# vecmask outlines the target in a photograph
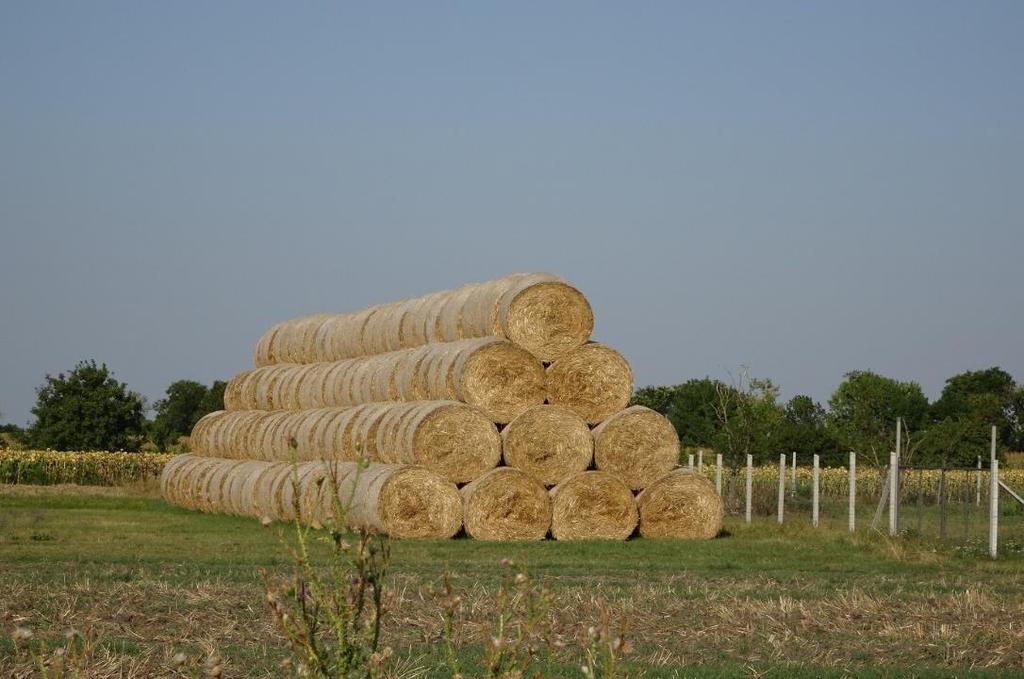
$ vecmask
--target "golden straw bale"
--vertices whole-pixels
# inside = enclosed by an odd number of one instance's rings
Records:
[[[511,467],[500,467],[485,474],[462,488],[460,492],[464,503],[464,521],[467,533],[473,538],[485,540],[539,540],[545,537],[551,525],[551,501],[543,485],[527,474]]]
[[[590,305],[581,293],[558,276],[544,273],[510,275],[503,278],[364,309],[348,314],[314,314],[274,324],[257,342],[253,357],[257,367],[282,363],[308,363],[340,360],[394,351],[431,343],[492,336],[507,338],[545,361],[555,360],[587,341],[593,328],[593,315]]]
[[[637,496],[640,534],[645,537],[660,538],[711,539],[721,531],[724,511],[722,502],[713,485],[705,476],[682,469],[671,472],[652,483]]]
[[[454,399],[478,407],[496,422],[507,423],[530,407],[544,403],[545,373],[542,365],[534,356],[510,343],[489,338],[452,343],[462,345],[450,371],[450,377]]]
[[[499,334],[534,354],[543,361],[555,361],[588,341],[593,330],[594,318],[589,302],[575,287],[548,274],[533,274],[525,277],[501,295],[498,307],[498,323],[501,330]]]
[[[544,368],[538,359],[528,352],[504,340],[490,337],[427,345],[418,348],[327,364],[296,365],[282,364],[255,369],[248,374],[240,386],[243,394],[234,410],[300,410],[324,407],[341,407],[391,400],[457,400],[477,407],[495,422],[506,423],[528,407],[543,403],[546,386]]]
[[[595,539],[624,540],[634,532],[638,521],[637,505],[631,490],[624,482],[611,473],[600,471],[588,471],[579,473],[564,480],[550,491],[552,502],[552,536],[559,540]]]
[[[362,468],[356,463],[329,463],[330,470],[320,491],[322,520],[334,516],[333,498],[337,497],[347,507],[346,522],[351,528],[365,528],[387,534],[394,538],[449,538],[455,535],[462,527],[463,511],[461,498],[455,485],[442,479],[428,470],[414,466],[370,464]],[[330,487],[332,482],[337,483],[336,492]]]
[[[501,435],[504,463],[529,474],[548,486],[554,485],[566,478],[587,469],[592,461],[594,444],[590,430],[585,421],[570,409],[554,405],[539,405],[522,412],[504,428]]]
[[[640,490],[670,471],[678,464],[680,445],[677,433],[671,422],[661,414],[643,406],[632,406],[615,414],[593,429],[595,444],[595,467],[617,474],[634,490]]]
[[[501,456],[501,438],[493,422],[481,411],[462,403],[450,401],[372,403],[348,408],[325,408],[296,411],[244,411],[207,416],[196,425],[202,436],[195,439],[193,451],[197,456],[278,461],[306,461],[324,459],[355,461],[364,457],[373,462],[420,465],[457,484],[470,481],[498,464]]]
[[[618,352],[602,344],[589,343],[568,353],[550,365],[547,370],[548,402],[566,406],[574,410],[590,424],[597,424],[627,406],[633,392],[633,378],[630,366]]]

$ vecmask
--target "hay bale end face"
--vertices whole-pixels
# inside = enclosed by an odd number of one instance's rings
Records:
[[[552,536],[559,540],[599,539],[612,540],[625,540],[634,532],[638,521],[637,504],[629,487],[614,475],[604,471],[589,471],[577,474],[563,481],[550,491],[552,499]]]
[[[541,274],[528,277],[503,295],[498,314],[502,334],[515,344],[522,347],[544,361],[554,361],[588,341],[593,330],[594,320],[590,304],[579,290],[561,280],[550,280],[550,275]]]
[[[546,376],[542,363],[528,352],[508,342],[489,340],[474,341],[456,357],[449,373],[457,398],[486,412],[497,423],[507,423],[527,409],[545,402]]]
[[[461,493],[464,504],[464,520],[467,533],[474,538],[484,540],[539,540],[545,537],[551,525],[551,500],[543,485],[525,473],[509,467],[500,467],[489,472],[461,489]]]
[[[722,501],[711,482],[703,476],[683,469],[673,471],[654,482],[638,495],[637,502],[639,513],[639,531],[642,536],[652,538],[710,539],[718,535],[722,528],[724,510]]]
[[[548,402],[572,409],[591,425],[597,424],[627,406],[633,392],[633,376],[628,362],[616,351],[602,344],[590,343],[571,351],[551,364],[546,370],[547,378]]]
[[[530,474],[546,486],[552,486],[569,477],[588,468],[593,458],[593,437],[585,421],[569,408],[553,405],[540,405],[526,410],[509,423],[502,432],[503,452],[505,464]]]
[[[634,490],[640,490],[672,470],[678,463],[680,442],[676,430],[670,421],[658,412],[642,406],[632,406],[611,416],[593,430],[595,445],[595,464],[597,468],[618,475]]]

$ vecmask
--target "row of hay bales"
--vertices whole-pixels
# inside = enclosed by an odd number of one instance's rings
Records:
[[[573,286],[550,274],[517,274],[506,278],[344,314],[318,314],[276,324],[256,343],[256,367],[233,378],[225,390],[225,409],[202,418],[192,432],[193,456],[165,472],[166,496],[173,502],[200,510],[319,522],[333,511],[329,501],[340,484],[352,491],[355,524],[397,536],[445,536],[455,522],[471,537],[483,539],[594,538],[623,539],[637,531],[647,536],[712,537],[721,527],[721,501],[706,479],[675,469],[680,444],[673,426],[661,415],[644,407],[627,407],[633,388],[631,367],[614,349],[589,341],[594,319],[588,302]],[[313,486],[286,491],[279,485],[293,466],[308,475]],[[366,491],[351,466],[361,463],[376,481]],[[427,515],[449,505],[456,498],[461,512],[445,509],[438,524]],[[386,498],[379,493],[382,482],[391,490]],[[400,472],[405,481],[385,481]],[[412,483],[421,483],[424,492],[412,491]]]
[[[203,417],[192,430],[191,447],[196,455],[234,459],[257,459],[269,461],[366,460],[378,463],[420,465],[455,483],[470,482],[501,463],[525,472],[549,487],[574,474],[593,467],[616,474],[630,489],[640,490],[675,467],[680,443],[673,426],[661,415],[640,405],[623,409],[591,430],[578,414],[560,405],[544,404],[529,408],[500,430],[480,410],[456,401],[377,402],[348,408],[325,408],[293,411],[277,410],[216,411]]]
[[[230,411],[249,410],[300,410],[394,401],[456,400],[482,409],[496,423],[507,423],[529,408],[546,402],[572,408],[590,424],[597,424],[625,406],[632,395],[633,380],[630,366],[618,352],[598,342],[576,346],[546,367],[538,358],[507,340],[491,337],[432,344],[375,355],[318,363],[268,365],[244,372],[231,379],[225,391],[225,409]]]
[[[588,341],[595,322],[589,302],[578,290],[559,277],[551,274],[519,274],[392,303],[374,306],[349,314],[316,314],[278,323],[268,330],[256,344],[255,365],[262,366],[283,363],[314,363],[381,354],[429,344],[451,342],[467,338],[500,337],[510,340],[545,361],[552,361]]]
[[[587,539],[625,540],[638,529],[642,536],[706,539],[718,534],[722,510],[715,494],[706,492],[707,480],[686,470],[676,470],[661,477],[636,496],[616,475],[601,471],[585,471],[574,474],[549,490],[528,474],[510,467],[495,468],[459,490],[455,484],[422,467],[412,465],[327,461],[292,463],[224,459],[183,454],[169,462],[161,478],[161,491],[167,500],[188,509],[276,520],[301,520],[314,525],[325,525],[338,516],[337,507],[344,507],[343,517],[350,528],[365,528],[386,533],[395,538],[453,538],[464,526],[468,536],[480,540],[538,540],[550,535],[558,540]],[[679,506],[689,507],[681,514]]]

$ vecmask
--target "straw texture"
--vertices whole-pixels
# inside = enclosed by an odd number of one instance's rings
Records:
[[[639,515],[639,531],[642,536],[652,538],[709,539],[718,535],[722,528],[723,504],[712,483],[706,477],[681,469],[669,473],[654,482],[637,496]]]
[[[464,517],[466,532],[473,538],[484,540],[538,540],[546,537],[551,521],[551,504],[548,494],[543,485],[524,472],[508,467],[500,467],[487,473],[460,490],[464,503]]]
[[[670,421],[658,412],[642,406],[632,406],[615,414],[603,422],[593,430],[595,445],[595,464],[597,468],[618,475],[634,490],[642,489],[677,466],[679,455],[679,440],[676,430]]]
[[[585,470],[589,467],[593,457],[593,437],[585,421],[569,408],[552,405],[539,405],[523,412],[505,427],[502,432],[504,462],[508,466],[516,468],[529,474],[545,485],[552,486],[572,475]]]
[[[246,410],[307,409],[326,407],[342,407],[386,401],[441,400],[460,401],[481,409],[494,422],[505,423],[530,407],[544,402],[547,381],[542,363],[530,353],[500,338],[489,337],[434,344],[355,359],[306,365],[277,364],[246,371],[233,378],[226,389],[226,409],[230,411]]]
[[[507,338],[545,361],[554,360],[586,342],[593,329],[593,314],[588,301],[578,290],[557,276],[544,273],[514,274],[495,280],[372,307],[345,314],[314,314],[275,324],[257,341],[254,353],[255,365],[259,367],[283,363],[309,363],[334,361],[389,352],[433,343],[491,336]]]
[[[304,461],[327,460],[356,461],[363,458],[382,463],[420,465],[455,483],[464,483],[476,478],[499,463],[501,454],[501,440],[496,427],[482,412],[470,406],[452,401],[417,401],[402,403],[376,403],[346,408],[323,408],[294,411],[272,411],[252,410],[231,412],[219,411],[206,415],[195,425],[191,438],[192,451],[195,455],[236,459],[257,459],[269,461]]]
[[[552,502],[552,523],[551,530],[553,537],[559,540],[598,539],[615,540],[624,540],[634,532],[638,521],[637,504],[629,487],[611,473],[600,471],[589,471],[577,474],[561,482],[550,491]]]
[[[346,523],[350,528],[366,528],[398,538],[451,538],[462,528],[463,503],[456,486],[424,468],[415,466],[345,462],[314,462],[295,464],[202,457],[185,454],[176,457],[164,467],[160,482],[162,494],[171,503],[190,509],[281,520],[298,520],[317,526],[327,524],[336,516],[335,507],[343,506]]]
[[[630,366],[618,352],[602,344],[590,343],[576,349],[557,360],[547,368],[548,402],[572,409],[590,424],[597,424],[627,406],[633,392],[633,379]]]

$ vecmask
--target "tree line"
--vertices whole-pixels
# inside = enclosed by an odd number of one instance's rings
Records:
[[[894,444],[894,425],[898,416],[904,420],[903,452],[906,463],[934,466],[971,466],[978,455],[987,456],[990,426],[996,425],[999,450],[1024,450],[1024,389],[1005,371],[997,367],[961,373],[947,379],[939,399],[930,403],[918,383],[900,381],[868,371],[848,372],[825,406],[802,394],[782,403],[777,385],[769,379],[751,377],[746,369],[724,381],[706,377],[671,386],[649,386],[637,390],[632,403],[649,407],[669,417],[685,446],[704,447],[720,452],[730,466],[739,467],[750,453],[758,463],[774,463],[780,453],[796,452],[804,460],[817,453],[825,465],[845,464],[849,450],[857,451],[866,462],[884,465]],[[187,437],[196,421],[205,414],[223,408],[224,382],[219,380],[208,386],[193,380],[177,380],[168,386],[163,397],[148,408],[144,398],[117,380],[105,364],[85,360],[66,373],[45,377],[32,410],[34,421],[25,429],[12,425],[0,425],[0,444],[60,450],[187,450]]]
[[[136,451],[140,450],[183,451],[188,449],[187,438],[193,426],[203,415],[223,408],[224,381],[216,380],[209,386],[193,380],[178,380],[168,386],[163,397],[148,408],[144,397],[117,380],[107,366],[90,360],[78,363],[70,372],[46,376],[43,385],[37,389],[37,399],[32,411],[35,420],[25,429],[12,424],[0,426],[0,448],[9,445],[28,448],[79,451]],[[151,409],[153,418],[146,416]]]
[[[795,452],[805,460],[818,453],[824,465],[846,464],[849,450],[857,452],[865,462],[887,465],[889,452],[895,448],[895,424],[898,417],[903,419],[902,459],[909,465],[956,467],[974,465],[978,454],[987,459],[991,426],[996,425],[999,452],[1024,449],[1024,385],[1018,385],[1007,371],[995,367],[984,370],[963,372],[947,379],[939,399],[930,403],[918,383],[901,381],[868,371],[848,372],[825,406],[802,394],[781,403],[778,386],[768,379],[751,377],[746,369],[728,383],[707,377],[676,385],[641,387],[632,401],[665,414],[676,427],[683,445],[710,448],[723,454],[726,463],[735,468],[745,463],[747,453],[758,463],[773,463],[781,453]]]

